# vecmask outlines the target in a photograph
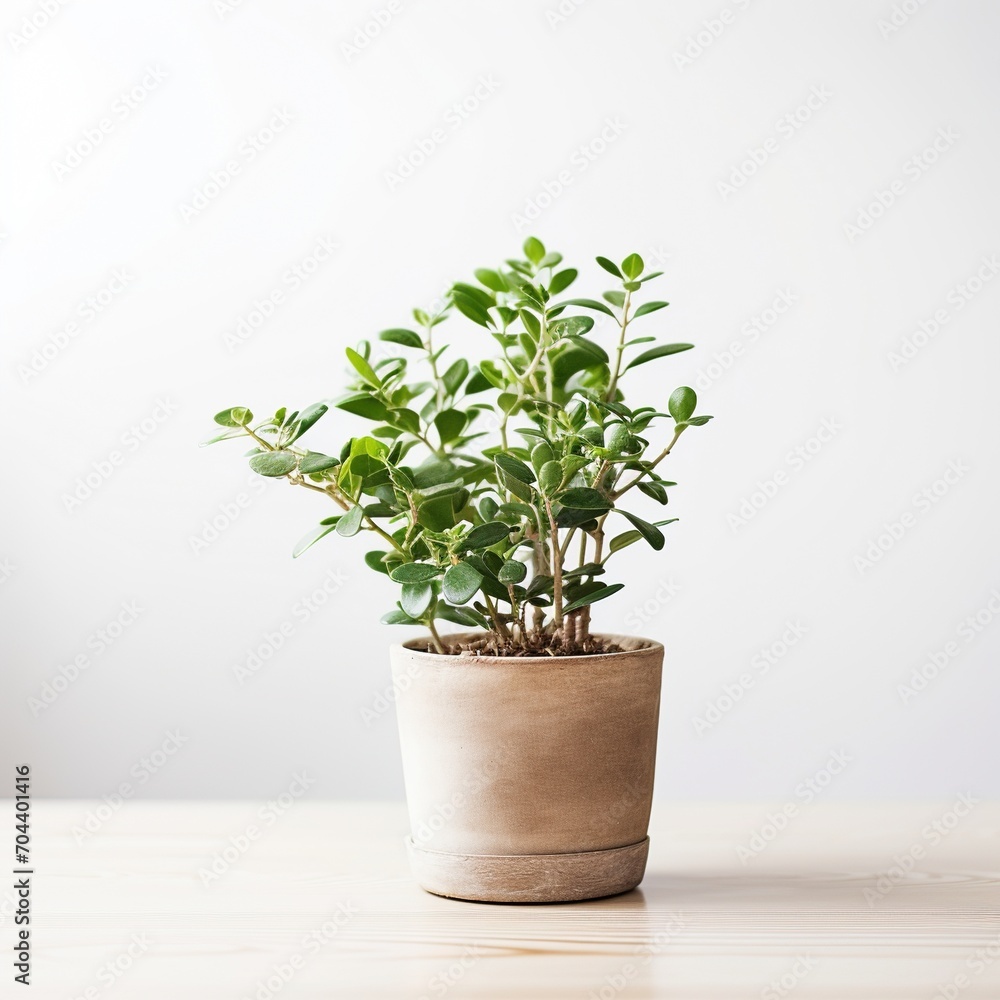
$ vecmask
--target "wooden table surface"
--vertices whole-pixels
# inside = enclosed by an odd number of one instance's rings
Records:
[[[640,889],[617,898],[556,906],[512,906],[464,903],[431,896],[410,882],[404,853],[405,809],[399,804],[317,802],[300,799],[279,816],[256,803],[126,802],[117,810],[77,800],[33,803],[32,992],[8,992],[10,958],[3,961],[3,995],[70,1000],[285,998],[614,998],[926,998],[1000,997],[1000,803],[876,805],[798,804],[780,832],[770,820],[782,805],[662,803],[653,812],[649,869]],[[14,937],[10,890],[0,887],[3,953],[9,956]]]

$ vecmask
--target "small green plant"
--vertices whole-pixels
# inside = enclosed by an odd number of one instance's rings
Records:
[[[367,565],[400,587],[398,604],[382,620],[387,623],[426,626],[435,652],[510,655],[568,655],[614,649],[590,631],[590,607],[623,588],[606,577],[610,557],[637,541],[662,550],[665,539],[661,528],[677,519],[646,520],[631,509],[639,495],[658,505],[667,505],[669,483],[658,470],[684,431],[713,419],[695,414],[696,394],[689,386],[674,389],[665,406],[627,407],[621,384],[631,369],[692,348],[688,343],[655,343],[656,337],[634,334],[635,322],[668,306],[666,301],[637,301],[658,272],[644,273],[644,260],[633,252],[618,265],[603,256],[595,260],[619,285],[598,299],[561,297],[579,275],[537,239],[526,240],[523,259],[508,259],[502,268],[475,270],[476,284],[455,282],[445,307],[435,315],[414,309],[415,328],[392,328],[378,334],[389,353],[375,355],[368,340],[345,352],[355,375],[347,395],[297,411],[284,408],[258,422],[247,407],[228,408],[214,417],[226,430],[210,441],[252,438],[249,465],[256,472],[324,495],[338,508],[296,545],[295,557],[329,534],[350,537],[366,531],[379,546],[365,555]],[[370,434],[352,437],[332,453],[304,448],[302,438],[332,406],[373,422]],[[438,326],[456,312],[480,328],[500,347],[495,356],[473,364],[438,342]],[[437,621],[483,630],[452,647],[441,638]],[[610,318],[617,327],[617,340],[606,349],[593,334],[595,314]],[[652,445],[654,424],[669,420],[673,425]]]

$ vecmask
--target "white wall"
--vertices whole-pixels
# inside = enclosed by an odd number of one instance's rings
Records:
[[[998,623],[962,631],[966,617],[1000,611],[996,513],[1000,280],[963,299],[957,289],[998,253],[996,6],[982,1],[907,3],[891,26],[892,2],[626,2],[405,0],[363,51],[344,49],[385,0],[281,3],[277,1],[67,4],[27,39],[24,17],[46,18],[37,2],[8,4],[3,15],[2,302],[4,316],[3,415],[3,757],[32,762],[39,795],[106,796],[122,783],[141,796],[267,796],[305,767],[322,796],[396,797],[402,787],[392,710],[366,725],[361,713],[389,683],[386,644],[410,633],[376,624],[394,593],[362,565],[363,539],[329,541],[293,562],[290,546],[326,512],[322,499],[251,479],[235,445],[198,450],[222,406],[301,406],[341,391],[344,346],[408,319],[410,306],[430,304],[449,281],[511,254],[530,230],[583,266],[582,292],[604,289],[593,255],[663,257],[670,308],[647,322],[650,331],[697,343],[697,350],[637,371],[631,391],[655,402],[677,384],[697,384],[714,424],[685,436],[672,459],[674,524],[663,554],[632,548],[619,561],[630,587],[594,612],[600,627],[652,635],[667,644],[659,796],[804,798],[797,786],[839,752],[851,759],[829,783],[829,797],[997,795]],[[231,350],[224,339],[324,237],[338,247],[245,343]],[[233,669],[285,622],[290,633],[270,661],[241,686]],[[68,510],[66,494],[116,450],[122,459],[88,499]],[[956,655],[905,703],[898,688],[949,642]],[[386,177],[436,129],[442,137],[427,160],[398,185]],[[240,168],[202,211],[185,217],[183,207],[234,159]],[[30,704],[81,653],[88,666],[43,710]],[[251,162],[243,144],[279,111],[292,119]],[[200,552],[191,542],[243,493],[249,504]],[[477,358],[489,349],[475,327],[448,323],[456,352]],[[894,203],[859,235],[844,228],[895,182]],[[806,630],[765,675],[757,651],[780,642],[790,623]],[[109,126],[93,152],[65,171],[66,152],[106,118]],[[95,634],[133,601],[142,610],[103,651]],[[152,776],[141,762],[174,732],[186,741]],[[756,338],[747,326],[785,292],[793,304]],[[753,148],[764,161],[736,191],[719,189]],[[563,189],[526,229],[518,218],[562,175]],[[316,428],[315,444],[342,440],[351,424],[341,415]],[[696,723],[728,690],[743,694],[713,726]],[[778,122],[814,94],[815,109],[796,130]],[[761,487],[782,480],[743,524],[733,520]],[[108,306],[88,320],[79,306],[112,283]],[[895,371],[890,354],[919,339],[923,346]],[[480,87],[480,105],[464,119],[451,110]],[[712,361],[736,343],[743,352],[723,374]],[[325,585],[336,592],[312,613],[302,602]],[[696,40],[706,20],[722,31],[699,54]],[[887,550],[867,569],[857,561],[881,537]],[[54,355],[29,376],[24,368],[42,350]],[[940,333],[918,333],[938,314]],[[119,95],[139,86],[131,110]]]

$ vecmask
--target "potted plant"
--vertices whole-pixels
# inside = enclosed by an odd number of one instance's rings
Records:
[[[247,407],[230,407],[214,417],[226,430],[211,441],[250,438],[249,466],[256,472],[324,495],[336,508],[293,549],[296,557],[328,535],[372,537],[364,561],[396,588],[397,602],[383,622],[425,628],[426,636],[393,647],[391,654],[411,830],[408,846],[415,877],[430,892],[466,899],[498,901],[568,901],[625,892],[641,882],[647,854],[663,648],[657,641],[591,631],[591,607],[624,587],[607,576],[611,557],[632,543],[664,548],[663,527],[676,519],[646,519],[633,510],[637,499],[665,506],[670,486],[659,470],[683,432],[712,418],[695,414],[696,393],[686,386],[673,390],[666,405],[627,406],[621,385],[630,370],[692,347],[637,334],[634,323],[669,304],[644,298],[645,286],[662,272],[645,273],[643,258],[632,253],[619,264],[596,258],[618,285],[598,299],[564,297],[579,273],[531,237],[521,258],[475,272],[475,283],[457,282],[440,313],[413,310],[414,327],[383,330],[379,355],[366,340],[345,352],[354,374],[346,396],[257,420]],[[370,433],[349,438],[339,449],[314,451],[302,444],[303,436],[334,407],[372,422]],[[472,346],[452,351],[440,341],[438,325],[456,313],[480,328],[493,356],[471,363]],[[615,332],[611,345],[602,346],[594,315]],[[460,343],[473,345],[472,331],[462,330]]]

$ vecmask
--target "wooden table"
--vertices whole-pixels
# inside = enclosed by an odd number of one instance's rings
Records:
[[[12,975],[9,958],[3,961],[3,995],[87,1000],[376,997],[602,998],[874,998],[997,997],[1000,993],[1000,803],[958,803],[848,806],[826,803],[783,805],[663,803],[653,813],[649,870],[641,889],[617,898],[559,906],[510,906],[462,903],[429,895],[409,881],[404,852],[405,809],[398,804],[316,802],[303,798],[284,810],[260,814],[260,803],[126,802],[118,809],[87,802],[38,801],[33,804],[32,992],[6,991]],[[3,953],[9,957],[14,937],[10,891],[0,887]]]

